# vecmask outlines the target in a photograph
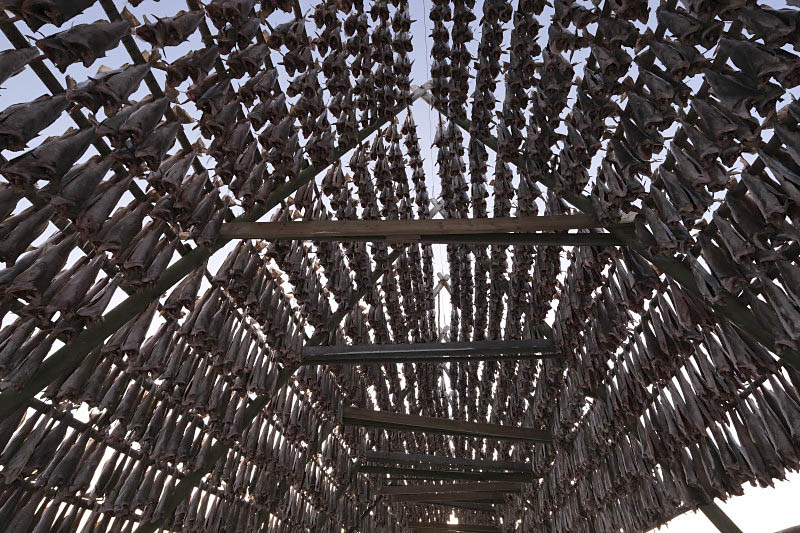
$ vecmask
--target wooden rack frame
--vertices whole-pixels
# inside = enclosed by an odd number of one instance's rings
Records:
[[[441,343],[332,346],[305,347],[302,352],[301,363],[305,365],[320,364],[363,364],[390,363],[468,361],[533,359],[562,357],[557,351],[554,342],[549,339],[529,339],[527,340],[458,342]]]

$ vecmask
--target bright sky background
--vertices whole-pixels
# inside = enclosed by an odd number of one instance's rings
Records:
[[[800,474],[793,474],[787,481],[777,483],[775,489],[746,487],[744,496],[734,498],[719,504],[744,533],[773,533],[781,529],[800,524]],[[421,84],[430,79],[428,54],[431,44],[428,36],[432,25],[426,16],[431,4],[431,0],[409,0],[415,22],[412,28],[414,50],[411,55],[414,60],[412,83]],[[435,199],[440,191],[435,165],[435,154],[431,149],[431,141],[438,122],[438,114],[420,99],[414,105],[412,109],[418,128],[430,196]],[[0,91],[0,110],[12,104],[32,100],[48,91],[29,68],[23,73],[9,80]],[[659,530],[671,533],[685,532],[698,533],[718,531],[703,515],[699,512],[683,514]],[[72,65],[66,72],[79,82],[94,74],[101,64],[115,68],[130,60],[121,45],[88,68]],[[129,8],[141,19],[141,14],[167,15],[185,7],[183,1],[163,0],[159,3],[146,0],[138,8]],[[190,43],[166,49],[165,60],[176,59],[192,48],[198,48],[199,33],[195,33]],[[32,146],[49,135],[59,134],[74,125],[68,117],[63,116],[39,136]],[[92,21],[107,18],[97,3],[83,15],[75,19],[75,23]],[[434,269],[447,275],[443,246],[436,246]],[[443,326],[449,323],[449,304],[446,291],[442,291],[441,309]],[[209,269],[214,272],[225,257],[230,245],[211,259]],[[480,36],[480,29],[477,22],[472,24],[477,38],[469,47],[474,53]],[[786,7],[786,2],[773,0],[759,3],[776,7]],[[301,0],[304,13],[308,14],[315,1]],[[542,24],[546,28],[552,9],[548,7],[542,16]],[[11,48],[4,35],[0,35],[0,49]],[[200,133],[185,128],[190,141],[194,141]],[[143,83],[141,89],[131,98],[138,100],[147,92]],[[581,64],[586,53],[576,53],[573,61]],[[477,0],[475,11],[479,18],[482,10],[482,0]],[[503,98],[503,81],[498,84],[498,100]],[[51,25],[41,29],[45,35],[56,31]],[[50,65],[59,80],[63,82],[65,77]],[[120,11],[126,4],[121,0],[114,0]],[[546,42],[547,34],[544,30],[541,37],[542,45]],[[272,51],[274,62],[279,62],[281,57]],[[653,14],[659,2],[651,0]],[[576,66],[576,77],[582,74],[581,66]],[[157,78],[163,82],[163,74],[155,70]],[[123,299],[121,295],[109,308]],[[36,38],[31,33],[23,31],[27,36]],[[6,158],[16,155],[4,152]],[[187,109],[193,112],[193,106],[187,105]],[[504,37],[508,43],[509,30]],[[402,124],[404,113],[398,117]],[[94,153],[92,147],[86,157]],[[19,209],[27,206],[22,202]]]

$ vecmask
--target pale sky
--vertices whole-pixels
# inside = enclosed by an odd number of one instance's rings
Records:
[[[787,528],[800,525],[800,474],[792,473],[784,482],[776,482],[775,488],[765,488],[745,486],[743,496],[730,498],[725,502],[715,501],[738,527],[745,533],[774,533]],[[686,513],[674,519],[665,526],[653,531],[668,533],[713,533],[718,531],[702,512]]]

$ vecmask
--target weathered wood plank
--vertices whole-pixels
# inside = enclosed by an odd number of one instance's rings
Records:
[[[455,342],[441,343],[420,343],[343,345],[323,346],[312,346],[303,349],[302,354],[311,356],[320,355],[338,356],[343,355],[363,355],[401,353],[420,353],[442,355],[461,353],[537,353],[555,350],[554,342],[549,339],[525,339],[523,340],[490,341]]]
[[[424,465],[431,465],[490,470],[504,470],[530,474],[533,466],[529,463],[507,461],[502,461],[456,458],[432,455],[413,454],[373,451],[367,450],[365,457],[367,461],[391,464]]]
[[[430,533],[447,532],[470,533],[500,533],[501,529],[496,526],[486,525],[462,524],[434,523],[425,523],[411,526],[412,533]]]
[[[389,475],[394,479],[420,479],[443,480],[488,481],[531,482],[533,478],[532,474],[528,474],[512,472],[485,472],[463,471],[449,471],[425,469],[417,469],[397,467],[390,467],[367,465],[360,465],[357,470],[362,473],[369,474]]]
[[[433,501],[426,501],[424,505],[432,505],[463,509],[473,510],[485,512],[494,512],[495,510],[494,504],[488,503],[481,503],[458,501],[449,502]]]
[[[419,242],[433,244],[462,244],[485,245],[504,245],[565,246],[619,246],[623,244],[619,238],[610,233],[578,233],[558,232],[536,233],[517,233],[494,233],[476,234],[430,235],[420,236]]]
[[[418,363],[431,362],[506,360],[510,361],[526,359],[553,358],[563,356],[556,349],[554,342],[549,339],[527,339],[527,340],[405,344],[321,346],[308,348],[303,351],[301,361],[305,365],[330,364],[376,364],[414,362]]]
[[[718,505],[712,502],[712,503],[700,506],[700,509],[703,513],[714,525],[721,533],[742,533],[742,531]]]
[[[399,502],[411,502],[422,503],[433,500],[438,502],[455,501],[471,501],[483,503],[495,503],[499,504],[505,501],[503,493],[497,492],[456,492],[458,493],[422,494],[400,494],[387,496],[387,500],[392,503]]]
[[[343,411],[343,424],[377,427],[388,429],[395,429],[477,437],[505,440],[551,443],[552,437],[551,431],[524,427],[507,426],[477,422],[470,422],[447,419],[370,410],[351,407],[346,407]]]
[[[405,485],[389,485],[378,488],[378,494],[387,495],[421,495],[484,492],[520,492],[523,488],[523,484],[519,482],[509,482],[496,481],[492,482],[480,482],[449,484],[427,484]],[[465,498],[466,501],[472,498]]]
[[[562,356],[554,353],[543,353],[541,354],[526,354],[510,355],[494,354],[484,355],[480,354],[472,355],[458,355],[454,356],[417,354],[413,355],[395,354],[384,355],[378,354],[370,356],[354,357],[345,356],[338,358],[331,358],[326,356],[302,357],[301,365],[311,366],[316,365],[348,365],[357,364],[361,365],[401,363],[418,363],[478,362],[485,361],[513,362],[524,360],[557,358]]]
[[[248,238],[274,240],[278,239],[311,240],[322,238],[335,239],[358,237],[406,238],[412,241],[426,235],[522,233],[528,234],[545,231],[563,231],[571,229],[589,229],[602,227],[600,223],[592,215],[548,215],[523,217],[443,219],[387,220],[320,220],[289,222],[232,222],[221,225],[220,236],[227,239],[244,239]]]
[[[339,241],[378,242],[390,244],[416,242],[427,244],[461,244],[484,245],[505,245],[509,246],[520,245],[545,246],[619,246],[623,244],[621,240],[610,233],[584,233],[557,232],[525,233],[516,232],[512,233],[445,234],[435,234],[416,236],[400,236],[396,237],[376,236],[320,237],[303,240],[341,242]]]

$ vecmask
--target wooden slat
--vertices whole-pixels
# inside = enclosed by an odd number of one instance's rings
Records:
[[[524,340],[492,341],[455,342],[441,343],[418,343],[345,345],[319,346],[304,348],[302,354],[312,356],[318,355],[343,356],[402,353],[420,353],[442,355],[461,353],[538,353],[543,351],[555,349],[553,341],[548,339],[526,339]]]
[[[426,524],[412,525],[410,529],[414,533],[454,532],[463,533],[500,533],[501,529],[496,526],[486,525],[462,524],[434,523],[424,523]]]
[[[458,501],[449,502],[433,501],[426,501],[424,505],[429,505],[442,506],[452,508],[465,509],[486,512],[494,512],[495,510],[494,504],[488,503],[482,503]]]
[[[307,366],[322,365],[378,365],[396,363],[414,363],[418,364],[427,363],[472,362],[488,361],[509,362],[536,359],[550,359],[562,357],[555,353],[540,353],[538,354],[526,354],[508,355],[494,354],[458,355],[454,356],[417,354],[413,355],[397,354],[379,354],[355,357],[345,356],[338,358],[333,358],[326,356],[305,357],[301,358],[301,365]]]
[[[467,436],[492,439],[537,442],[552,442],[552,436],[550,431],[524,427],[507,426],[477,422],[470,422],[447,419],[371,410],[349,407],[343,409],[343,424],[348,425],[356,425],[425,432]]]
[[[609,233],[583,233],[557,232],[535,233],[517,233],[510,233],[443,234],[435,234],[416,236],[407,236],[389,237],[380,235],[376,236],[315,236],[311,238],[297,239],[318,242],[326,241],[339,242],[343,241],[352,242],[372,242],[393,244],[415,242],[427,244],[456,244],[489,245],[504,245],[508,246],[521,245],[544,246],[619,246],[623,244],[619,238]],[[286,236],[270,240],[292,240]]]
[[[493,492],[457,492],[459,493],[441,494],[400,494],[387,496],[388,501],[393,503],[398,502],[412,502],[421,503],[429,501],[445,502],[448,501],[472,501],[484,503],[502,503],[505,501],[503,493]]]
[[[486,245],[504,245],[565,246],[619,246],[623,244],[621,240],[610,233],[583,233],[550,232],[546,233],[496,233],[474,234],[430,235],[420,236],[419,242],[433,244],[463,244]]]
[[[448,493],[505,492],[520,492],[523,488],[523,484],[519,482],[481,482],[450,484],[396,485],[383,486],[378,489],[378,494],[387,495],[426,495]],[[464,498],[469,501],[472,498]]]
[[[450,471],[379,466],[365,465],[359,465],[358,471],[362,473],[369,474],[390,475],[394,479],[420,479],[443,480],[490,481],[531,482],[533,478],[532,474],[528,474],[512,472],[485,472],[463,471]]]
[[[423,235],[455,235],[513,233],[529,233],[599,228],[601,224],[592,215],[550,215],[523,217],[485,218],[475,219],[467,218],[400,220],[324,220],[285,222],[232,222],[221,225],[220,236],[227,239],[264,239],[271,240],[282,239],[303,240],[326,239],[346,239],[354,237],[377,237],[416,240]]]
[[[455,361],[516,360],[537,358],[553,358],[563,356],[556,349],[554,342],[549,339],[527,339],[527,340],[436,343],[321,346],[304,348],[301,360],[303,365],[332,364],[375,364],[413,362],[444,362]]]
[[[506,461],[502,461],[456,458],[432,455],[398,453],[394,452],[384,452],[367,450],[365,456],[366,460],[376,462],[392,464],[423,465],[430,465],[489,470],[503,470],[524,473],[531,473],[533,466],[529,463]]]

